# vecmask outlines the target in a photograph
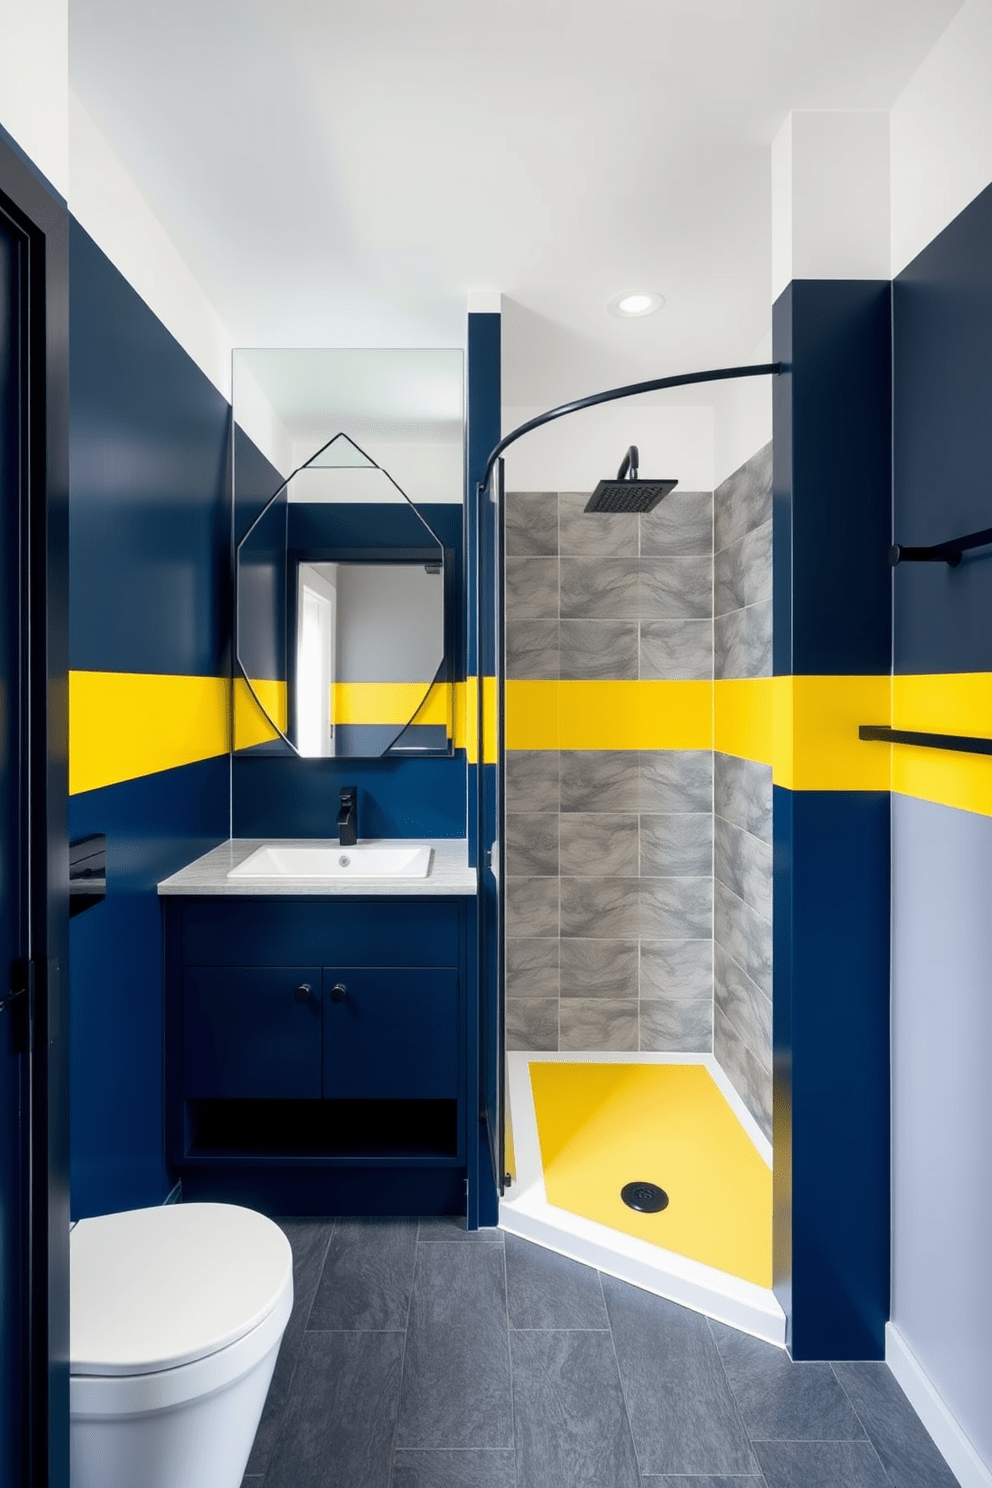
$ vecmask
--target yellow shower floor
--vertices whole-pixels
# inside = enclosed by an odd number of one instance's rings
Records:
[[[766,1288],[772,1285],[772,1175],[705,1066],[687,1064],[615,1064],[530,1061],[529,1066],[547,1202],[560,1208]],[[633,1180],[658,1184],[669,1197],[668,1207],[654,1215],[633,1211],[620,1199],[620,1189]]]

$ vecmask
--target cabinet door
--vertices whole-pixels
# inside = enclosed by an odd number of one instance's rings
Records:
[[[184,975],[184,1095],[189,1098],[319,1098],[321,1094],[321,973],[318,967],[200,967],[187,969]]]
[[[349,1099],[404,1099],[453,1098],[459,1094],[457,969],[451,968],[323,968],[324,1025],[323,1097]]]

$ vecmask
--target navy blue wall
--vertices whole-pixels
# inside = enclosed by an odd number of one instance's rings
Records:
[[[774,1083],[775,1289],[787,1316],[787,1343],[796,1359],[882,1359],[889,1298],[889,793],[774,788]],[[794,281],[774,304],[774,356],[788,367],[774,385],[773,555],[774,673],[785,676],[831,677],[887,675],[890,667],[891,359],[890,287],[887,281]]]
[[[992,236],[992,187],[986,188],[893,282],[894,407],[894,539],[905,547],[930,545],[992,527],[992,275],[988,251]],[[992,594],[992,548],[967,553],[957,569],[942,563],[901,563],[894,572],[894,668],[897,673],[922,674],[992,671],[992,629],[989,604]]]
[[[73,223],[70,244],[70,667],[76,671],[229,676],[229,406],[83,230]],[[76,795],[70,802],[70,836],[107,833],[108,884],[106,901],[73,920],[71,927],[71,1186],[74,1217],[160,1202],[168,1190],[162,1140],[161,934],[156,882],[228,835],[229,757],[225,755]]]

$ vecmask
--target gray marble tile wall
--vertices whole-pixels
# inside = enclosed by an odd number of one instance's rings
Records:
[[[772,960],[771,899],[772,875],[772,772],[769,766],[716,752],[714,759],[714,1054],[767,1137],[771,1138],[772,1058]]]
[[[717,752],[714,758],[714,1054],[767,1136],[771,1137],[772,1057],[771,991],[772,783],[770,767]],[[714,676],[721,679],[771,676],[772,508],[771,445],[767,444],[716,489],[714,496]]]
[[[746,678],[772,675],[771,616],[772,446],[768,443],[720,485],[714,493],[714,676],[718,678]]]
[[[507,1047],[526,1050],[711,1051],[713,1032],[713,777],[710,751],[565,751],[511,751],[506,760]],[[712,562],[712,494],[675,491],[649,515],[586,514],[586,493],[508,493],[506,501],[506,676],[528,679],[707,679],[713,676]]]

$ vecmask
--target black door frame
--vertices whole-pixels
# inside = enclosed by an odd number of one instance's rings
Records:
[[[21,992],[0,1016],[20,1018],[24,1030],[25,1092],[21,1112],[27,1176],[22,1202],[25,1231],[24,1301],[26,1305],[24,1481],[33,1488],[69,1488],[69,1429],[68,898],[68,209],[64,202],[5,131],[0,128],[0,208],[20,240],[19,278],[23,291],[21,546],[24,582],[21,605],[22,778],[26,788],[27,848],[25,869],[26,942],[13,990]]]

